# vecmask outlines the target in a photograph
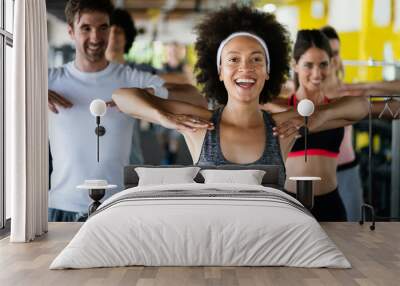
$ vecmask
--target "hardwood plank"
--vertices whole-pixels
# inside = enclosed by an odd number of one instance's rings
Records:
[[[0,240],[0,285],[4,286],[31,285],[64,285],[68,286],[79,285],[125,285],[148,286],[176,286],[185,285],[204,286],[227,285],[231,286],[300,285],[312,286],[327,285],[341,285],[384,286],[399,285],[397,276],[400,272],[400,222],[377,223],[375,231],[369,231],[369,225],[360,226],[356,223],[322,223],[323,228],[343,252],[352,264],[353,269],[315,269],[280,267],[142,267],[144,266],[74,270],[62,270],[52,271],[48,269],[51,262],[67,244],[82,225],[78,223],[50,223],[49,233],[31,243],[9,243],[7,239]]]

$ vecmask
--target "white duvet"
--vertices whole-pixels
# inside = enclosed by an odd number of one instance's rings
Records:
[[[341,252],[330,239],[315,219],[293,198],[278,190],[261,186],[230,184],[195,184],[135,187],[116,194],[103,203],[96,214],[89,218],[72,240],[51,264],[49,269],[105,267],[136,265],[157,266],[279,266],[351,268],[350,264]],[[162,195],[177,190],[172,197]],[[202,196],[190,196],[191,192]]]

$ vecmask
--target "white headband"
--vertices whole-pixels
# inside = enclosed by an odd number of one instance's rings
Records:
[[[222,50],[224,47],[232,38],[240,36],[247,36],[252,38],[258,41],[263,48],[266,56],[267,64],[267,71],[269,74],[270,70],[270,63],[269,52],[266,44],[265,41],[256,35],[246,32],[235,32],[237,33],[232,33],[231,35],[221,42],[217,52],[217,66],[218,74],[220,71]]]

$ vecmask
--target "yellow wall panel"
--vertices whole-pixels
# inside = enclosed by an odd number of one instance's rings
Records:
[[[339,32],[342,45],[342,58],[349,60],[367,60],[371,58],[378,61],[384,60],[384,46],[387,41],[392,44],[395,60],[400,61],[400,32],[393,32],[394,18],[393,20],[394,10],[394,1],[392,0],[392,15],[391,24],[386,27],[377,27],[373,19],[373,8],[374,0],[362,0],[362,26],[360,31],[352,32]],[[299,29],[320,28],[328,23],[328,16],[329,0],[324,0],[325,10],[325,16],[321,19],[316,19],[311,16],[311,6],[312,0],[303,0],[289,3],[299,8]],[[373,81],[382,79],[382,67],[357,67],[346,66],[345,81],[351,82],[356,81]]]
[[[310,0],[304,0],[302,1],[298,1],[297,5],[296,5],[299,9],[299,23],[300,29],[309,29],[318,28],[323,26],[327,24],[327,0],[323,0],[324,6],[324,14],[322,18],[318,19],[313,17],[312,14],[312,5],[311,7],[312,1]]]
[[[390,23],[387,27],[378,27],[374,22],[374,0],[362,0],[361,4],[362,14],[362,23],[360,31],[348,32],[339,32],[342,45],[342,58],[346,60],[367,60],[371,58],[378,61],[384,60],[384,46],[387,42],[391,43],[395,60],[400,62],[400,31],[394,32],[394,17],[395,1],[391,0],[392,16]],[[299,10],[299,25],[298,29],[310,29],[314,28],[318,29],[328,23],[329,5],[329,0],[323,0],[324,8],[324,14],[322,18],[317,19],[312,16],[312,0],[301,0],[295,1],[284,0],[280,1],[274,1],[279,6],[296,6]],[[345,81],[349,82],[382,80],[382,67],[371,67],[347,66],[345,73]],[[270,1],[258,1],[260,7]]]
[[[341,54],[343,59],[354,60],[358,60],[359,42],[359,32],[348,32],[346,33],[340,33],[341,43]],[[351,66],[345,66],[345,81],[350,82],[357,81],[361,81],[358,77],[359,67]]]

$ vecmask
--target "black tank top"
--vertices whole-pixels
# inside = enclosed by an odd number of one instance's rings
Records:
[[[339,152],[340,146],[344,136],[344,127],[326,130],[314,133],[308,135],[307,150],[307,154],[313,156],[313,155],[329,157],[333,158],[337,158]],[[296,140],[294,145],[288,155],[288,157],[293,157],[304,156],[304,138],[302,137]],[[297,100],[295,95],[291,95],[293,96],[289,99],[289,106],[297,107]],[[324,102],[329,102],[327,98]]]
[[[238,163],[231,162],[224,158],[221,150],[220,139],[220,124],[223,108],[214,111],[211,120],[214,124],[215,129],[207,131],[202,147],[199,159],[197,165],[201,166],[218,165],[236,164]],[[274,123],[271,117],[267,112],[263,111],[263,115],[266,133],[266,141],[264,151],[261,157],[254,162],[247,164],[240,164],[243,165],[277,165],[280,167],[279,174],[279,185],[283,186],[285,179],[285,170],[284,163],[281,156],[281,151],[278,139],[273,135],[272,128],[274,127]]]

